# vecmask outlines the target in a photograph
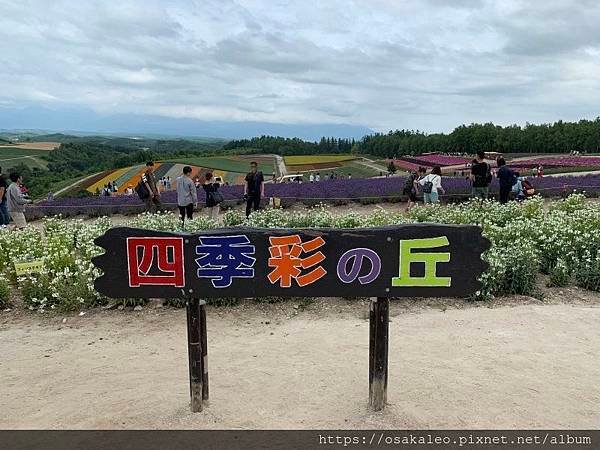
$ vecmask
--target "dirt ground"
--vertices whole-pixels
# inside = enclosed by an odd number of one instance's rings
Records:
[[[260,304],[248,301],[234,307],[208,307],[210,403],[203,413],[190,414],[185,311],[151,303],[140,311],[95,309],[82,316],[33,313],[18,309],[0,313],[0,428],[136,428],[194,428],[201,429],[292,428],[596,428],[600,422],[600,296],[577,288],[547,290],[543,301],[518,296],[479,304],[455,300],[393,300],[390,312],[388,407],[381,414],[368,411],[368,301],[338,299]]]

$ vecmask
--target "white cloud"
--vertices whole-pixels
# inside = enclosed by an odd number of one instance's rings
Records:
[[[152,1],[138,0],[73,2],[0,0],[0,104],[62,104],[105,112],[148,114],[216,120],[362,124],[381,131],[391,128],[416,128],[432,131],[447,130],[463,122],[521,123],[528,121],[575,120],[594,113],[600,100],[600,60],[600,6],[593,0],[553,0],[544,2],[479,0],[404,2],[389,0],[352,0],[305,1],[259,0]]]

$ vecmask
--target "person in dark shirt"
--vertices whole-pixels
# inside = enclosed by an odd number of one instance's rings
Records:
[[[149,194],[149,195],[145,200],[145,208],[147,212],[155,213],[158,211],[162,210],[162,205],[160,199],[160,192],[157,185],[156,178],[154,172],[154,161],[150,161],[146,163],[146,169],[141,178],[142,183],[144,183]]]
[[[508,201],[510,192],[511,192],[512,188],[516,181],[515,173],[507,166],[504,158],[498,158],[497,163],[499,168],[496,175],[499,181],[500,197],[500,203],[505,205]]]
[[[492,178],[491,173],[491,168],[489,164],[485,162],[485,153],[479,149],[476,154],[476,159],[473,160],[471,167],[471,173],[470,177],[472,184],[472,198],[480,198],[484,200],[488,198],[489,186]]]
[[[7,207],[7,191],[8,185],[2,173],[2,169],[0,166],[0,226],[8,226],[9,222],[10,222],[10,218]]]
[[[246,201],[246,216],[248,218],[253,209],[255,211],[259,210],[261,200],[264,196],[264,177],[262,172],[257,169],[257,162],[250,162],[251,171],[246,175],[244,189],[244,197]]]

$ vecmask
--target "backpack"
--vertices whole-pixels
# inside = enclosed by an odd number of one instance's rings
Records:
[[[430,176],[429,174],[426,178],[426,180],[423,186],[423,192],[428,194],[432,193],[433,187],[433,183],[431,180]]]
[[[489,185],[491,182],[493,178],[491,172],[491,166],[484,162],[480,164],[485,164],[486,168],[486,173],[485,177],[480,175],[475,175],[475,179],[478,183]]]
[[[210,192],[209,194],[215,204],[219,204],[223,202],[224,200],[222,193],[217,189],[219,188],[215,188],[215,190]]]
[[[412,174],[406,179],[403,190],[404,192],[411,191],[414,189],[414,184],[415,178],[416,178],[414,174]]]
[[[528,181],[524,179],[523,181],[522,179],[522,187],[523,191],[526,196],[532,196],[535,194],[535,190],[532,184]]]
[[[141,179],[136,186],[134,190],[138,195],[141,200],[143,200],[147,199],[150,195],[150,194],[145,184]]]
[[[492,181],[493,177],[491,173],[491,167],[490,165],[486,163],[487,169],[486,179],[486,184],[488,184],[489,185]]]

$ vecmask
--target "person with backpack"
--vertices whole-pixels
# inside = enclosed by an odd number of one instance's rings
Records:
[[[471,167],[471,173],[470,177],[472,184],[472,198],[479,198],[484,200],[488,198],[489,190],[489,186],[492,180],[491,169],[490,165],[485,162],[485,152],[481,150],[476,152],[476,157],[473,161]]]
[[[417,199],[417,193],[415,183],[418,179],[419,174],[415,171],[410,173],[405,181],[402,193],[408,198],[407,203],[406,212],[409,212],[414,203],[416,203]]]
[[[218,218],[220,207],[220,205],[224,199],[220,191],[219,193],[220,183],[213,180],[213,174],[209,171],[205,176],[205,182],[203,186],[206,193],[206,201],[205,205],[207,209],[208,217],[214,221],[218,223]]]
[[[182,175],[176,179],[177,202],[183,227],[186,218],[192,221],[193,217],[193,212],[198,203],[197,192],[194,182],[191,178],[192,168],[189,166],[183,166]]]
[[[506,204],[508,201],[510,192],[512,191],[513,187],[517,182],[517,177],[515,173],[507,166],[504,158],[501,157],[497,159],[497,164],[499,168],[496,175],[499,181],[499,199],[501,204]]]
[[[431,173],[421,178],[418,182],[422,187],[424,198],[424,204],[435,203],[439,203],[439,192],[445,195],[445,191],[441,184],[441,179],[442,179],[440,166],[436,166],[432,169]]]
[[[153,213],[162,209],[162,205],[160,199],[160,195],[155,175],[154,174],[154,161],[150,161],[146,163],[146,170],[142,175],[140,181],[136,187],[136,191],[138,195],[145,203],[145,211]]]

